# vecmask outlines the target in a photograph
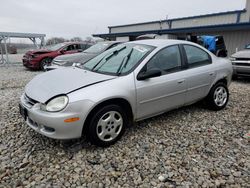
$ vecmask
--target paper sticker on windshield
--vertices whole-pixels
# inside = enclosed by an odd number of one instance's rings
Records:
[[[142,46],[137,46],[139,45],[133,47],[133,48],[138,51],[142,53],[144,53],[148,51],[149,50]]]

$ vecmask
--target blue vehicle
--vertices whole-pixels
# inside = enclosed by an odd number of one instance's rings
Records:
[[[217,56],[220,57],[227,57],[227,52],[226,47],[223,36],[197,36],[197,41],[195,42],[201,45],[206,48]]]

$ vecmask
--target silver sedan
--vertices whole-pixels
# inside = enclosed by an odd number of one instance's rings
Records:
[[[217,110],[223,109],[227,104],[229,97],[228,87],[231,81],[232,73],[232,66],[229,60],[216,57],[211,53],[202,47],[190,42],[174,40],[144,40],[121,44],[103,53],[92,59],[80,67],[64,68],[44,73],[37,76],[26,85],[25,92],[21,97],[20,108],[20,112],[29,126],[38,132],[48,137],[58,139],[73,139],[86,135],[91,143],[100,146],[108,146],[115,143],[122,136],[126,127],[137,121],[161,114],[167,111],[191,104],[204,99],[210,109]]]
[[[230,59],[232,61],[233,67],[233,77],[236,78],[239,76],[250,76],[250,45],[247,45],[244,50],[239,51],[233,54],[232,55]]]

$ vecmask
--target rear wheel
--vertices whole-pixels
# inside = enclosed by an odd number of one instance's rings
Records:
[[[225,108],[228,102],[229,98],[229,92],[227,87],[225,83],[220,82],[216,84],[211,88],[211,89],[206,99],[207,105],[208,103],[209,108],[216,111],[221,110]]]
[[[109,105],[99,109],[91,118],[90,122],[87,129],[87,137],[91,143],[98,146],[105,147],[109,146],[113,144],[118,140],[120,139],[123,134],[125,130],[126,125],[128,125],[129,121],[127,115],[121,107],[117,105]]]
[[[50,65],[50,64],[52,60],[52,59],[48,57],[43,59],[42,59],[40,63],[40,69],[44,71],[46,66]]]

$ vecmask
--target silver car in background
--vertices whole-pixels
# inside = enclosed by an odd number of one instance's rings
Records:
[[[80,53],[63,55],[57,57],[53,59],[51,65],[45,67],[45,69],[46,71],[53,70],[58,68],[67,67],[71,66],[75,64],[83,64],[89,60],[102,53],[105,51],[114,47],[122,43],[118,41],[105,41],[103,42],[99,42],[96,44],[87,49]]]
[[[233,66],[233,77],[236,78],[239,76],[250,76],[250,45],[247,45],[244,50],[239,51],[233,54],[230,59],[231,59]]]
[[[29,126],[38,132],[48,137],[58,139],[71,139],[80,137],[85,134],[91,143],[100,146],[108,146],[115,143],[122,135],[127,127],[135,121],[141,120],[164,113],[164,112],[194,103],[200,100],[205,99],[209,107],[214,110],[221,110],[226,106],[229,98],[228,86],[230,85],[232,74],[232,66],[229,60],[216,57],[212,53],[200,46],[186,41],[170,40],[141,40],[122,44],[109,50],[90,60],[81,67],[74,67],[66,69],[59,69],[41,74],[36,77],[25,86],[25,93],[21,96],[20,111],[26,122]]]

